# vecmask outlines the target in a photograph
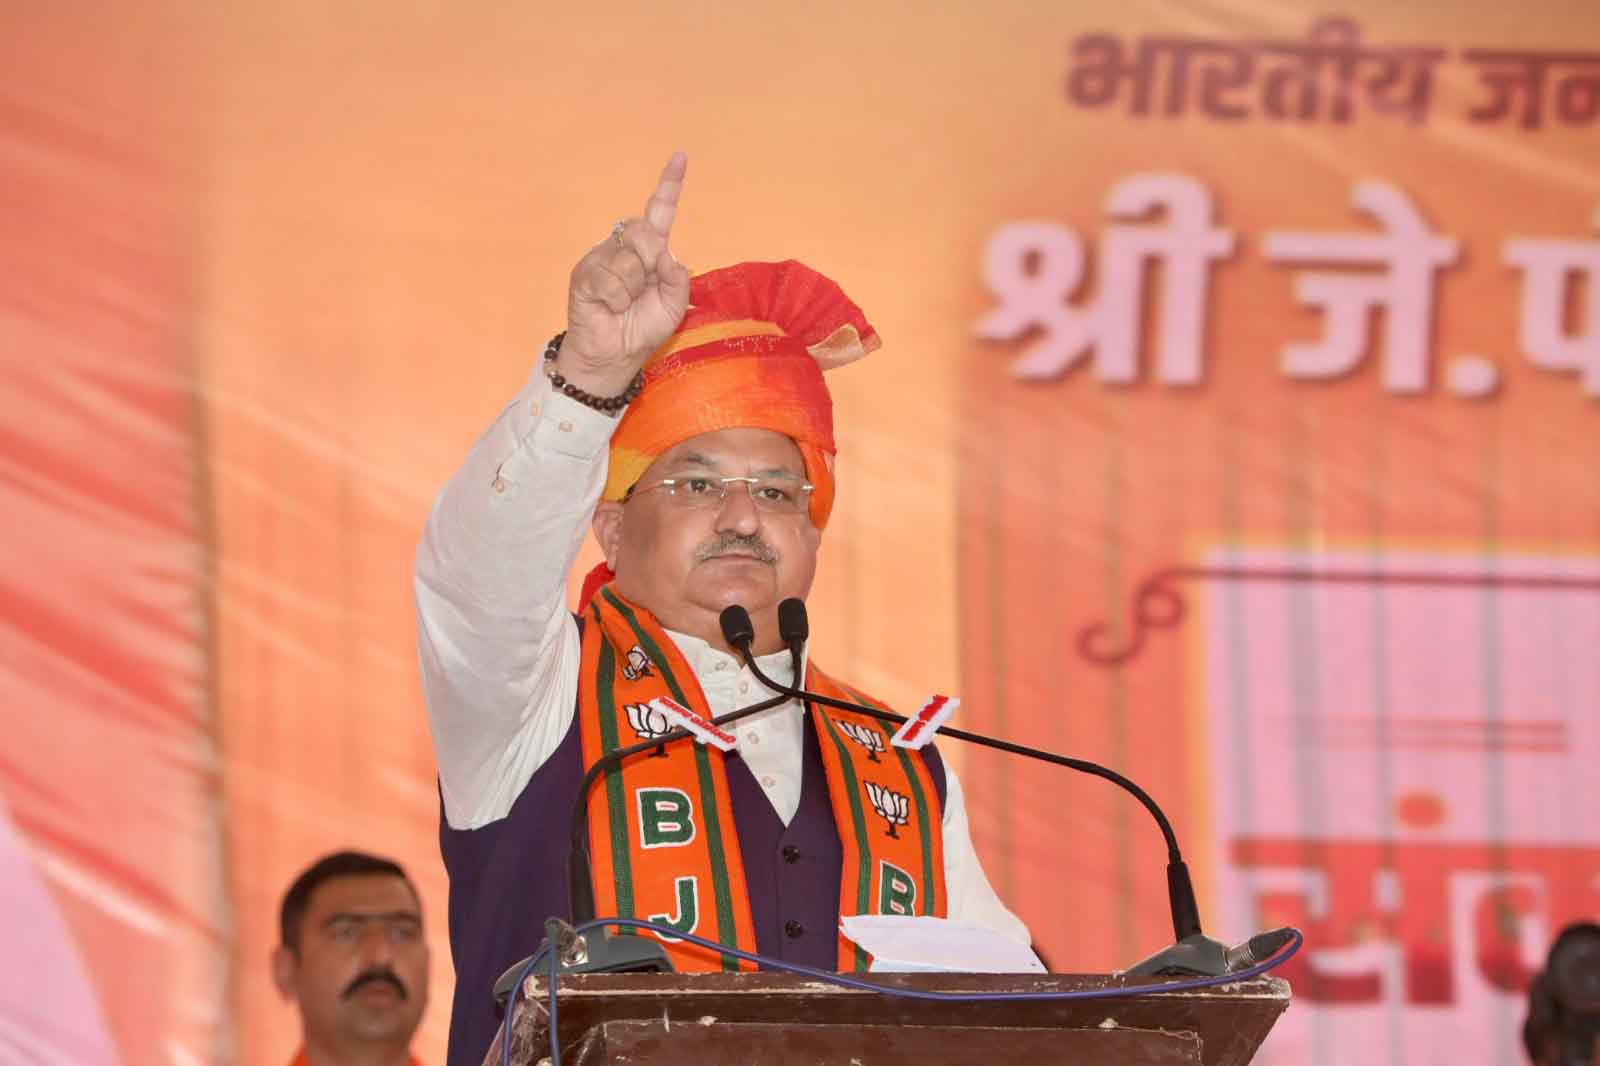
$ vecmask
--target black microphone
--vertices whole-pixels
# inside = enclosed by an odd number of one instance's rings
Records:
[[[781,637],[790,648],[792,653],[797,654],[809,637],[809,626],[807,612],[803,600],[791,597],[781,602],[778,608],[778,624]],[[798,680],[800,675],[797,671],[795,676]]]
[[[752,618],[742,606],[733,605],[724,609],[719,616],[719,624],[725,640],[730,647],[739,648],[753,643],[755,633]]]
[[[1249,967],[1257,957],[1253,946],[1265,947],[1270,937],[1277,945],[1260,958],[1269,956],[1293,937],[1286,929],[1265,933],[1231,949],[1203,934],[1191,878],[1169,820],[1151,797],[1138,785],[1115,771],[1101,765],[942,725],[938,734],[1079,771],[1111,781],[1135,797],[1153,817],[1164,838],[1169,854],[1167,873],[1169,901],[1176,943],[1136,964],[1126,972],[1137,975],[1219,976]],[[903,723],[906,717],[856,703],[839,701],[796,687],[781,686],[762,673],[751,651],[755,631],[747,610],[736,604],[724,609],[718,619],[726,642],[738,652],[755,677],[771,690],[795,699],[862,713],[886,722]],[[788,640],[809,632],[805,606],[802,600],[792,597],[779,604],[780,633]]]

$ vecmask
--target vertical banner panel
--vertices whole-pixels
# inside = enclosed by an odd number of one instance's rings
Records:
[[[415,1046],[424,1061],[442,1054],[451,987],[432,757],[416,675],[409,563],[432,497],[560,328],[571,262],[642,199],[669,150],[692,157],[674,245],[694,268],[795,255],[837,278],[884,334],[884,351],[835,375],[841,493],[811,603],[817,659],[901,707],[936,689],[962,695],[962,724],[1112,763],[1168,805],[1199,875],[1209,931],[1232,941],[1285,914],[1315,930],[1277,1061],[1511,1052],[1527,972],[1557,926],[1595,904],[1553,861],[1590,862],[1577,777],[1595,710],[1589,590],[1221,580],[1218,566],[1587,577],[1600,556],[1600,302],[1600,46],[1593,14],[1567,4],[1458,3],[1447,13],[1387,4],[1087,3],[745,5],[705,19],[661,5],[430,7],[291,1],[91,28],[89,14],[19,20],[13,48],[33,60],[4,89],[7,183],[0,488],[10,524],[0,568],[0,678],[8,714],[50,718],[4,754],[4,867],[63,950],[60,989],[92,1055],[206,1060],[224,988],[243,1063],[284,1061],[299,1035],[266,970],[282,890],[318,854],[348,845],[397,856],[418,880],[434,952],[432,1002]],[[1158,834],[1131,801],[1092,781],[954,749],[984,865],[1057,970],[1110,970],[1162,946],[1168,936]],[[171,183],[160,166],[177,134],[127,118],[197,42],[215,70],[183,106],[215,112],[198,181]],[[221,765],[210,741],[206,637],[211,637]],[[228,909],[219,898],[217,818],[226,818]],[[203,454],[181,397],[199,380]],[[197,604],[211,549],[212,630]],[[85,782],[109,782],[112,804],[89,804]]]
[[[154,1064],[214,1062],[231,1054],[226,1013],[227,940],[218,760],[209,696],[206,613],[207,555],[191,340],[195,194],[190,75],[175,53],[158,73],[148,69],[145,50],[184,38],[177,19],[157,9],[113,35],[88,10],[8,12],[6,82],[0,96],[0,442],[0,770],[0,940],[0,1060],[7,1063]]]
[[[1009,147],[971,263],[977,297],[965,357],[960,558],[965,714],[1008,734],[1056,743],[1129,772],[1170,809],[1200,878],[1208,932],[1230,942],[1283,921],[1306,927],[1309,947],[1290,973],[1300,1001],[1267,1045],[1270,1062],[1518,1062],[1528,980],[1562,924],[1596,915],[1597,868],[1585,778],[1600,697],[1589,642],[1600,614],[1600,492],[1591,470],[1600,439],[1600,93],[1600,28],[1592,14],[1545,4],[1513,20],[1485,5],[1457,5],[1448,16],[1413,8],[1167,4],[1118,10],[1056,9],[1047,28],[1058,80],[1008,104],[1031,138]],[[1168,939],[1158,840],[1128,800],[984,759],[968,762],[968,794],[994,877],[1058,967],[1125,966]]]
[[[1372,556],[1215,552],[1191,593],[1204,601],[1204,700],[1212,767],[1220,780],[1211,841],[1228,921],[1240,928],[1290,923],[1306,929],[1309,949],[1288,968],[1300,1005],[1273,1040],[1273,1061],[1449,1062],[1471,1046],[1519,1062],[1511,1021],[1525,1015],[1526,987],[1556,930],[1600,912],[1600,831],[1583,801],[1600,742],[1594,708],[1600,704],[1600,667],[1579,649],[1600,638],[1600,566],[1557,554],[1394,551]]]

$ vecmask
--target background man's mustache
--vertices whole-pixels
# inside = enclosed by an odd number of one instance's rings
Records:
[[[696,561],[705,561],[727,554],[747,554],[765,563],[772,564],[778,561],[778,554],[755,535],[743,535],[729,532],[721,535],[717,539],[702,546],[696,553]]]
[[[402,1000],[408,999],[408,992],[404,985],[393,971],[386,968],[381,968],[364,972],[354,979],[341,995],[341,999],[347,999],[354,995],[361,987],[374,982],[387,982],[393,986]]]

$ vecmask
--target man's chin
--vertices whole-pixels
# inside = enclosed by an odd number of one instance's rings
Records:
[[[414,1016],[420,1013],[415,1003],[397,995],[361,997],[358,993],[345,1007],[346,1024],[367,1038],[373,1039],[407,1032]]]
[[[346,1032],[364,1041],[383,1042],[408,1040],[420,1020],[412,1011],[395,1006],[385,1010],[369,1010],[348,1021]]]
[[[751,558],[738,558],[720,557],[697,566],[695,598],[711,610],[718,611],[735,604],[754,610],[775,602],[776,590],[776,576],[773,566]]]

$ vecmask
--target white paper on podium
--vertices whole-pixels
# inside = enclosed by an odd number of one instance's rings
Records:
[[[844,916],[839,923],[844,935],[874,956],[870,972],[1042,973],[1048,971],[1026,944],[984,927],[968,923],[932,917],[881,915]]]

